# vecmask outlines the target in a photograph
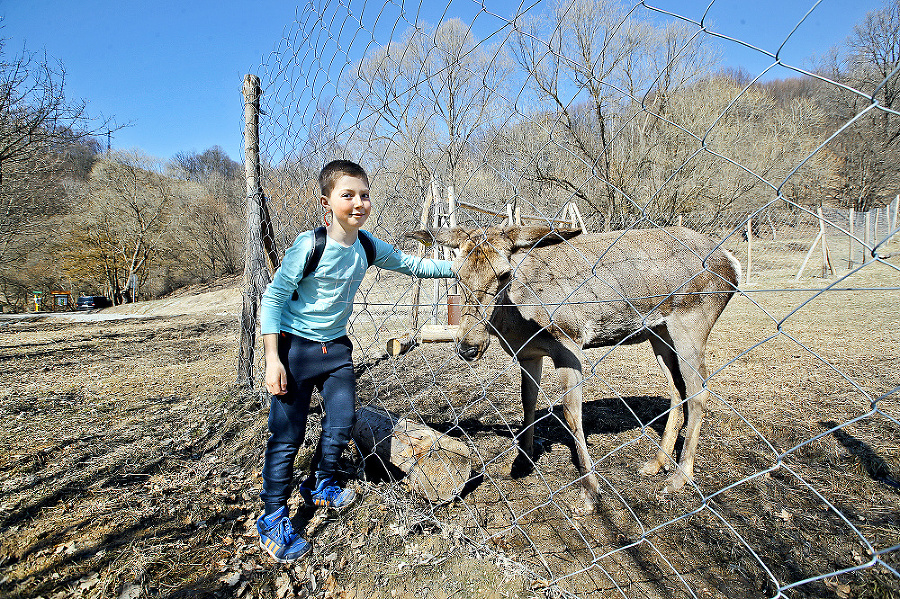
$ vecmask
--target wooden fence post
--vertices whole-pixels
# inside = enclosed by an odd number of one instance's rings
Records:
[[[898,223],[898,209],[900,209],[900,195],[895,197],[893,202],[888,204],[885,209],[885,218],[888,225],[888,233],[889,237],[884,241],[888,241],[895,236],[893,232],[897,229]],[[890,208],[893,204],[893,210]]]
[[[827,238],[825,226],[825,220],[823,216],[823,211],[821,206],[819,206],[817,212],[819,218],[822,258],[822,277],[826,279],[826,274],[834,275],[834,270],[831,264],[830,255],[827,244]]]
[[[573,228],[580,229],[583,233],[587,233],[588,231],[582,215],[578,206],[577,202],[573,201],[569,203],[569,208],[572,214]],[[521,218],[519,223],[521,225]]]
[[[867,251],[870,246],[871,218],[871,211],[867,211],[865,215],[865,230],[863,242],[861,263],[865,263]]]
[[[747,264],[745,278],[745,285],[749,284],[752,267],[752,245],[753,241],[752,224],[752,217],[747,219],[746,225],[747,245]]]
[[[443,205],[443,201],[438,188],[436,181],[432,181],[432,188],[435,192],[432,199],[434,208],[433,225],[433,229],[437,230],[444,226],[443,216],[441,212]],[[433,293],[433,303],[431,307],[431,324],[439,324],[438,310],[441,280],[436,278],[432,279]],[[433,244],[433,259],[443,259],[444,248],[438,244]]]
[[[455,192],[455,185],[451,182],[447,187],[447,213],[442,226],[453,228],[457,226],[458,222],[458,210]],[[438,299],[440,296],[440,289],[442,286],[447,296],[447,307],[449,311],[449,296],[455,292],[455,288],[451,290],[451,285],[444,279],[435,279],[436,286],[435,301],[435,310],[436,324],[440,325],[440,320],[437,316],[440,303]],[[441,257],[445,260],[452,260],[452,252],[450,248],[441,246]]]
[[[244,79],[242,88],[245,110],[244,160],[247,197],[246,210],[247,226],[245,254],[244,282],[245,286],[241,317],[241,333],[237,369],[237,383],[252,388],[254,384],[254,374],[257,316],[259,299],[271,279],[270,271],[278,267],[278,258],[275,250],[272,227],[264,197],[261,182],[259,139],[259,121],[261,88],[258,76],[247,74]]]
[[[822,234],[821,229],[817,235],[813,242],[802,263],[795,277],[795,281],[800,279],[807,265],[809,260],[821,238]]]
[[[409,333],[401,337],[389,339],[387,343],[387,350],[389,355],[396,356],[409,351],[416,343],[416,335],[420,328],[420,308],[422,285],[423,279],[415,279],[412,303],[410,310],[410,318]],[[430,184],[424,195],[419,225],[421,229],[428,229],[432,205],[437,195],[436,182],[432,176]],[[427,246],[421,243],[416,254],[421,258],[427,255]]]
[[[897,228],[898,224],[898,216],[900,216],[900,194],[895,199],[894,208],[894,212],[892,224],[892,230]]]
[[[415,279],[415,286],[413,299],[410,316],[410,329],[413,337],[419,326],[419,304],[421,297],[422,279]],[[428,229],[430,213],[434,195],[435,185],[433,177],[429,189],[426,191],[420,217],[420,229]],[[427,252],[427,246],[421,244],[418,250],[418,256],[421,258],[425,257]]]
[[[853,207],[849,207],[849,220],[848,251],[848,270],[851,270],[853,266],[853,260],[852,256],[853,246],[854,229],[855,221],[855,213]]]
[[[874,221],[872,241],[873,246],[877,244],[879,239],[878,235],[879,215],[879,211],[876,207],[872,211],[874,214]]]

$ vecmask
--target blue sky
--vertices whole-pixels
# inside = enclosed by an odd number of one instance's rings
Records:
[[[137,148],[164,160],[181,151],[201,151],[219,144],[234,160],[242,160],[242,114],[241,83],[245,73],[261,73],[266,58],[291,31],[297,5],[285,1],[181,0],[138,1],[134,0],[0,0],[1,35],[6,41],[5,53],[8,58],[23,51],[43,51],[66,67],[66,97],[87,101],[90,114],[132,124],[112,136],[113,149]],[[816,0],[715,0],[704,23],[719,33],[775,53]],[[832,46],[842,43],[867,12],[883,5],[879,0],[822,0],[785,45],[780,59],[804,68],[811,56],[826,54]],[[483,8],[481,0],[452,0],[450,5],[434,0],[391,0],[394,6],[401,5],[410,21],[417,15],[433,24],[440,14],[469,21]],[[756,74],[771,64],[772,59],[733,42],[719,41],[725,63]],[[647,4],[700,21],[709,4],[708,0],[646,0]],[[483,0],[487,11],[506,17],[535,4],[535,0]],[[377,16],[376,2],[349,1],[366,20]],[[394,19],[382,19],[377,25],[383,35],[396,23]],[[489,27],[493,18],[481,13],[475,23]],[[792,73],[781,69],[770,72],[769,77],[787,77]],[[309,0],[318,6],[327,0]]]

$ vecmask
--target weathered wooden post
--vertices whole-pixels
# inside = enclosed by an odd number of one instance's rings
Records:
[[[871,211],[867,211],[865,214],[865,230],[862,250],[863,254],[860,262],[863,264],[867,261],[867,254],[870,254],[869,249],[872,245],[870,236],[871,232]]]
[[[419,304],[421,297],[422,279],[416,279],[413,299],[410,316],[410,327],[413,337],[419,326]],[[432,177],[429,188],[425,195],[421,212],[419,225],[422,230],[428,227],[430,213],[435,191],[435,182]],[[425,257],[427,250],[426,245],[420,245],[417,255],[421,258]]]
[[[798,281],[801,277],[816,247],[820,241],[822,237],[822,232],[821,227],[810,247],[798,271],[795,276],[794,280]]]
[[[827,279],[827,275],[834,275],[834,270],[831,264],[830,258],[830,254],[827,243],[827,237],[825,225],[825,220],[823,216],[823,211],[821,206],[819,206],[817,212],[819,221],[822,257],[822,277]]]
[[[407,352],[417,343],[416,335],[420,328],[419,320],[419,313],[422,285],[422,279],[415,279],[413,295],[410,311],[410,318],[409,333],[401,337],[389,339],[387,343],[387,351],[389,356],[397,356]],[[436,195],[436,182],[432,176],[429,189],[425,192],[419,225],[421,229],[426,229],[428,226],[432,203]],[[420,258],[425,257],[427,253],[427,246],[423,244],[419,246],[417,254]]]
[[[852,269],[853,265],[853,258],[852,256],[854,243],[853,243],[855,219],[855,215],[854,208],[850,206],[849,211],[849,218],[848,251],[848,270]]]
[[[259,121],[261,88],[258,76],[247,74],[244,79],[242,90],[244,101],[245,135],[244,142],[245,175],[247,195],[246,211],[247,225],[246,234],[243,303],[241,317],[241,334],[238,359],[238,384],[253,388],[258,301],[271,279],[270,271],[278,267],[278,259],[275,250],[271,224],[265,202],[261,181],[259,139]]]
[[[892,231],[897,228],[897,221],[900,216],[900,194],[894,200],[894,219],[890,226]]]
[[[745,284],[749,285],[752,268],[752,252],[753,236],[752,217],[748,217],[746,224],[747,248],[747,264],[745,278]]]
[[[443,218],[447,215],[442,214],[443,202],[436,181],[432,180],[433,200],[434,211],[432,228],[436,230],[444,226],[445,222]],[[441,281],[436,278],[432,280],[433,292],[433,302],[431,308],[431,317],[430,322],[435,325],[439,324],[438,311]],[[432,245],[432,257],[435,259],[444,259],[444,248],[437,244]]]
[[[872,245],[874,246],[878,244],[879,237],[878,236],[879,215],[879,211],[876,207],[872,211],[874,214],[873,221],[874,219],[873,228]]]
[[[446,324],[449,326],[457,326],[459,323],[461,295],[455,279],[452,279],[447,289],[447,320]],[[455,186],[452,184],[448,186],[448,194],[449,228],[455,228],[458,226],[458,207],[455,192]],[[453,255],[449,248],[444,248],[445,258],[452,261]]]

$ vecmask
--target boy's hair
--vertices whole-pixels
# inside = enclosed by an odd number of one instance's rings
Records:
[[[364,179],[368,185],[368,177],[363,167],[356,163],[348,160],[333,160],[324,166],[319,175],[319,183],[321,194],[326,197],[331,194],[337,181],[340,177],[345,175]]]

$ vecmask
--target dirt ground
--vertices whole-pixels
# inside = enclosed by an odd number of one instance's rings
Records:
[[[355,481],[365,499],[340,518],[296,508],[295,523],[315,539],[313,555],[296,566],[278,566],[262,555],[254,525],[258,512],[259,472],[265,435],[265,413],[259,395],[234,386],[240,291],[228,289],[196,296],[114,308],[101,313],[0,320],[0,419],[0,573],[0,597],[271,597],[320,596],[339,597],[450,596],[521,597],[532,583],[518,573],[523,569],[481,548],[457,526],[439,524],[395,484]],[[362,464],[347,459],[347,474],[355,478]],[[301,451],[299,466],[309,462],[311,443]]]
[[[428,343],[394,359],[383,355],[387,331],[367,337],[363,319],[355,325],[360,399],[426,423],[467,443],[473,449],[475,476],[459,500],[433,506],[348,453],[344,469],[364,498],[347,513],[332,515],[298,508],[294,523],[315,541],[312,556],[295,565],[274,565],[260,551],[254,526],[265,425],[264,397],[234,385],[240,290],[233,286],[84,315],[0,320],[0,596],[12,598],[165,597],[745,597],[900,597],[900,425],[897,270],[875,266],[834,290],[815,295],[823,279],[795,289],[788,281],[756,282],[732,301],[713,333],[709,347],[712,399],[702,433],[694,488],[672,496],[656,494],[664,479],[636,473],[658,444],[668,400],[648,346],[625,346],[589,352],[585,390],[585,429],[605,498],[596,515],[580,518],[573,511],[579,491],[570,438],[557,407],[555,376],[546,365],[533,468],[513,472],[514,438],[521,421],[517,366],[494,345],[485,359],[470,365],[456,358],[449,343]],[[301,472],[313,451],[309,438],[297,462]]]

